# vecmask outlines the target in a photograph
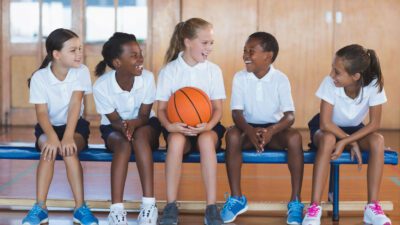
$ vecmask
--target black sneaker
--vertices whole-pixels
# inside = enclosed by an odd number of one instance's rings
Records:
[[[160,225],[177,225],[178,223],[178,210],[177,203],[175,202],[171,203],[168,203],[165,207],[163,211],[163,214],[159,222]]]
[[[204,220],[204,224],[207,225],[219,225],[223,224],[223,221],[221,217],[218,209],[216,205],[214,204],[212,205],[208,205],[206,208],[205,216]]]

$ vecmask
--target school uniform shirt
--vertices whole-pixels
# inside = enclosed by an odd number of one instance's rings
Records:
[[[341,127],[357,126],[364,120],[370,107],[382,104],[387,101],[386,95],[384,89],[382,89],[382,92],[379,92],[379,86],[375,85],[377,81],[376,79],[371,82],[368,86],[363,87],[358,96],[354,99],[347,96],[343,87],[336,87],[333,80],[330,76],[325,77],[316,93],[316,96],[332,105],[333,105],[332,122]]]
[[[138,116],[141,104],[152,104],[154,101],[156,91],[154,77],[151,71],[143,70],[141,75],[135,77],[132,89],[129,91],[122,90],[116,79],[116,70],[111,70],[98,78],[95,83],[93,89],[93,93],[97,112],[101,115],[101,125],[107,125],[111,124],[106,115],[116,111],[123,120],[127,120],[136,119]],[[153,117],[155,114],[152,110],[149,117]]]
[[[284,116],[283,112],[295,111],[293,100],[291,94],[291,88],[290,83],[286,75],[280,71],[276,69],[271,65],[267,74],[263,77],[261,79],[257,78],[255,74],[244,70],[237,72],[234,77],[232,87],[231,110],[243,110],[244,119],[249,123],[258,124],[277,123]]]
[[[30,95],[29,102],[33,104],[47,104],[50,122],[54,126],[59,126],[67,124],[69,103],[73,92],[76,91],[83,91],[85,95],[92,93],[92,89],[89,69],[84,65],[82,65],[78,68],[70,68],[65,79],[62,81],[56,78],[51,69],[51,62],[47,67],[39,70],[32,76],[30,84]],[[84,109],[84,104],[82,99],[80,114],[82,116]]]
[[[190,66],[183,60],[182,56],[183,52],[181,52],[176,59],[167,64],[164,68],[161,69],[158,79],[156,100],[163,101],[168,101],[170,96],[176,91],[181,88],[189,86],[198,88],[204,91],[208,96],[212,100],[224,99],[226,98],[222,72],[219,66],[206,60],[205,62],[199,63],[194,66]]]

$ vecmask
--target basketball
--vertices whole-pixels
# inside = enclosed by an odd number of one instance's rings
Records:
[[[167,107],[167,115],[170,122],[173,123],[179,122],[187,124],[189,126],[195,127],[197,124],[206,123],[210,121],[212,113],[212,107],[211,102],[207,94],[201,90],[197,88],[191,87],[185,87],[176,91],[169,99]]]

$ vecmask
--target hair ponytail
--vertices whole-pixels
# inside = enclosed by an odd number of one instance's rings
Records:
[[[384,82],[382,74],[381,69],[380,63],[375,51],[371,49],[368,49],[367,52],[370,58],[370,64],[368,70],[367,68],[367,73],[368,71],[369,75],[365,76],[366,78],[365,82],[370,83],[373,79],[377,79],[377,81],[375,85],[379,87],[379,91],[381,92],[383,88]]]
[[[170,44],[165,56],[165,64],[166,64],[176,59],[181,51],[185,50],[184,40],[187,38],[191,40],[197,37],[197,35],[198,29],[205,28],[205,27],[212,26],[212,24],[207,21],[200,18],[191,18],[186,21],[178,23],[175,27],[173,34],[170,40]]]
[[[101,76],[105,72],[107,64],[105,61],[106,60],[103,60],[101,61],[96,65],[95,70],[95,75],[97,76]]]

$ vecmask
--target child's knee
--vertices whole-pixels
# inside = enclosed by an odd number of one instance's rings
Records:
[[[383,152],[384,150],[384,139],[383,135],[380,134],[375,132],[370,135],[369,141],[370,147],[370,151],[376,151]]]
[[[200,134],[199,133],[198,142],[201,143],[207,142],[211,142],[213,143],[216,138],[216,133],[213,131],[208,131],[204,132]]]
[[[289,132],[288,137],[288,144],[289,148],[300,149],[301,151],[302,147],[302,137],[299,131],[295,130],[293,130]]]
[[[226,138],[226,143],[238,142],[240,140],[242,132],[235,126],[231,127],[230,127],[227,132],[226,135],[225,140]]]

